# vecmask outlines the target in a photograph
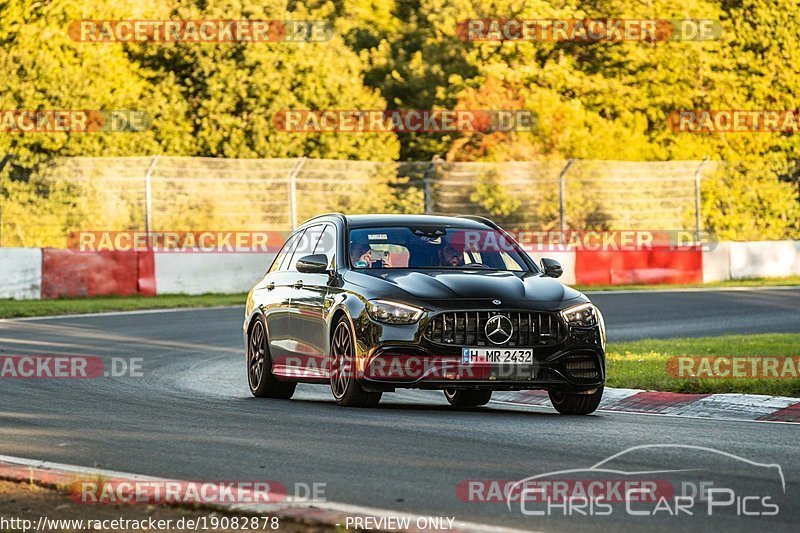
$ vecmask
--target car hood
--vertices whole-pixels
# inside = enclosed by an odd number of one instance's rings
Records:
[[[419,300],[470,299],[470,300],[499,299],[506,305],[522,305],[526,302],[545,302],[553,304],[582,297],[581,293],[566,286],[554,279],[537,273],[521,273],[473,270],[432,270],[416,271],[400,269],[381,269],[368,271],[349,271],[345,276],[345,281],[374,291],[377,297],[395,298],[407,295]]]

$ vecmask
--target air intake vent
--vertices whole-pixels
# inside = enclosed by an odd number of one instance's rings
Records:
[[[594,380],[600,377],[599,361],[596,355],[592,354],[575,354],[567,357],[564,363],[565,369],[570,376],[576,379],[589,380]]]
[[[487,321],[493,316],[502,315],[509,319],[513,330],[509,341],[501,345],[509,347],[527,347],[553,345],[564,341],[567,330],[558,317],[549,313],[492,311],[472,311],[470,312],[447,312],[436,315],[429,321],[424,334],[426,339],[434,343],[450,345],[481,346],[498,346],[487,339],[485,330]]]

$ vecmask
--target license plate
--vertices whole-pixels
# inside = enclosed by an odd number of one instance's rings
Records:
[[[462,349],[462,364],[466,365],[475,364],[533,364],[533,349],[505,349],[483,348],[468,348],[466,347]]]

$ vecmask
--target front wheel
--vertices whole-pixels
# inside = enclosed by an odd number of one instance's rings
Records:
[[[355,407],[373,407],[379,404],[382,392],[368,392],[364,390],[355,378],[356,371],[355,360],[355,344],[353,335],[347,319],[343,317],[337,324],[332,339],[332,358],[330,376],[331,390],[335,400],[340,406]]]
[[[601,401],[604,389],[600,387],[590,394],[584,394],[568,393],[561,391],[549,391],[549,397],[554,408],[561,414],[578,415],[583,415],[592,413],[597,409]]]
[[[295,391],[296,383],[279,381],[272,372],[272,362],[269,352],[265,323],[263,316],[259,315],[251,328],[248,338],[248,382],[250,390],[253,396],[271,398],[288,399],[292,397]]]
[[[447,400],[452,406],[461,407],[474,407],[486,405],[490,401],[492,394],[492,390],[467,390],[445,389],[444,394]]]

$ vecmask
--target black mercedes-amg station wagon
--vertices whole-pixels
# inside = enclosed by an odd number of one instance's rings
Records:
[[[586,414],[595,411],[601,399],[605,380],[605,329],[600,311],[582,294],[554,280],[563,272],[558,262],[544,257],[538,266],[511,236],[491,221],[482,218],[415,215],[357,215],[327,214],[307,221],[289,236],[268,271],[248,294],[244,324],[249,388],[256,397],[291,398],[298,382],[328,384],[337,403],[344,406],[376,406],[383,393],[402,388],[440,389],[453,406],[475,407],[488,403],[494,390],[546,389],[555,408],[563,414]]]

